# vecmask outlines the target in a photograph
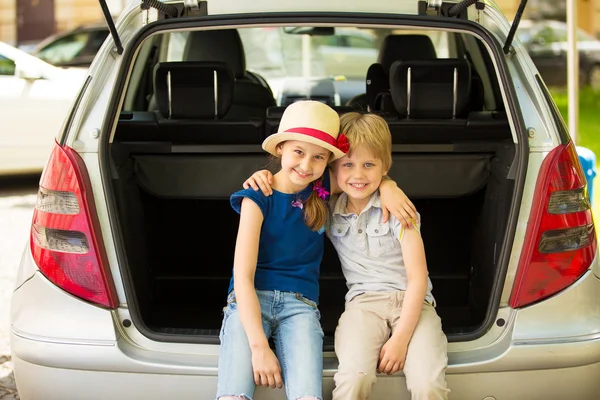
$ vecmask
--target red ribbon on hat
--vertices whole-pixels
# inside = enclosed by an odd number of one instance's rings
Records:
[[[294,128],[291,128],[283,132],[296,133],[303,134],[317,139],[322,141],[332,146],[337,148],[344,153],[347,153],[349,149],[349,143],[347,137],[343,134],[339,134],[336,140],[330,135],[323,131],[317,129],[302,127],[298,127]]]

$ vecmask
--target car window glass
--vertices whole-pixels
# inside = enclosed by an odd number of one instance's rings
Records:
[[[339,37],[333,35],[329,35],[325,36],[324,35],[320,36],[311,36],[310,40],[312,45],[316,47],[323,46],[338,46],[339,44]]]
[[[554,30],[554,42],[566,42],[568,39],[568,33],[566,29],[561,27],[555,27]]]
[[[43,60],[51,64],[59,64],[71,62],[74,58],[83,54],[86,48],[89,36],[89,32],[80,32],[78,33],[70,34],[48,45],[38,52],[36,55]]]
[[[538,31],[535,37],[535,40],[540,44],[549,44],[554,42],[557,41],[556,39],[554,30],[550,27],[544,27]]]
[[[596,39],[591,35],[586,32],[579,30],[577,34],[578,40],[579,41],[596,41]]]
[[[89,40],[89,43],[87,47],[86,53],[88,53],[95,56],[106,39],[109,33],[107,30],[101,30],[92,34]]]
[[[275,94],[289,78],[325,78],[330,77],[336,82],[336,86],[355,93],[345,93],[346,97],[358,95],[364,90],[367,71],[372,64],[377,62],[380,44],[389,34],[410,35],[427,35],[431,40],[438,58],[452,58],[461,57],[458,53],[458,42],[464,39],[449,32],[415,29],[390,29],[334,27],[333,34],[307,34],[305,27],[302,32],[294,28],[268,26],[270,27],[238,28],[244,51],[246,69],[265,80]],[[153,46],[157,46],[158,52],[140,52],[146,57],[153,57],[154,61],[139,57],[134,68],[137,77],[145,81],[137,85],[132,82],[132,90],[127,95],[125,110],[147,110],[145,103],[153,103],[153,92],[152,71],[156,61],[165,62],[185,61],[185,48],[190,36],[190,32],[178,31],[160,34],[152,40]]]
[[[9,76],[11,76],[15,74],[15,62],[12,60],[1,55],[0,56],[0,75]]]
[[[348,47],[359,48],[376,48],[374,40],[369,40],[365,38],[356,36],[346,36],[346,44]]]
[[[166,61],[182,61],[186,42],[189,36],[189,32],[174,32],[169,34]]]

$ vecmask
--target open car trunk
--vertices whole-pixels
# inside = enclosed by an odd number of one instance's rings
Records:
[[[151,113],[122,113],[111,154],[117,170],[114,188],[130,282],[134,292],[139,318],[153,334],[197,335],[218,337],[232,267],[239,216],[230,206],[229,197],[255,171],[266,167],[268,160],[258,143],[251,145],[231,145],[194,144],[181,126],[171,132]],[[504,237],[513,193],[513,181],[506,177],[515,152],[505,113],[471,114],[471,120],[438,122],[389,121],[395,144],[393,148],[393,164],[389,174],[414,202],[422,218],[422,232],[434,295],[445,333],[449,335],[471,333],[481,326],[487,313],[498,265],[499,250]],[[344,306],[345,284],[336,252],[327,238],[325,252],[321,267],[319,306],[327,342],[331,343],[335,327]],[[227,126],[222,126],[219,135],[226,135]]]

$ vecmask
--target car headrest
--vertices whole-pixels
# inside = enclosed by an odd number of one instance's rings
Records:
[[[165,62],[156,64],[154,71],[155,87],[155,94],[160,114],[165,118],[172,119],[205,119],[220,118],[224,116],[230,108],[232,100],[234,79],[232,70],[225,63],[209,62]]]
[[[471,71],[469,63],[463,59],[438,59],[430,60],[400,61],[393,63],[390,72],[390,90],[395,110],[400,117],[421,118],[444,118],[463,117],[467,112],[471,88]]]
[[[239,32],[235,29],[227,29],[225,30],[216,30],[194,31],[190,32],[189,36],[184,49],[183,57],[183,61],[223,62],[233,69],[236,78],[243,78],[246,74],[245,55],[243,46]]]
[[[389,93],[389,78],[381,63],[374,63],[369,68],[366,75],[366,93],[368,104],[371,110],[377,110],[381,109],[378,99],[384,94]]]
[[[435,48],[431,39],[429,36],[420,34],[411,34],[409,35],[388,35],[384,40],[380,48],[377,62],[383,65],[385,71],[389,71],[392,64],[396,61],[422,60],[437,59]]]

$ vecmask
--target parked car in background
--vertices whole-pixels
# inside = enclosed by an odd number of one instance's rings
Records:
[[[553,86],[566,86],[567,80],[568,27],[564,22],[549,20],[536,21],[532,20],[522,20],[517,31],[517,36],[525,46],[546,84]],[[577,43],[579,55],[580,84],[600,89],[600,41],[579,28],[577,35]]]
[[[109,33],[106,22],[99,23],[81,26],[71,30],[53,35],[45,39],[36,46],[31,52],[31,54],[55,66],[62,67],[89,67],[97,52]]]
[[[584,174],[572,140],[548,89],[520,40],[507,44],[510,26],[498,7],[462,0],[453,18],[414,0],[207,0],[205,17],[195,1],[176,0],[165,3],[143,0],[162,12],[144,11],[137,0],[129,3],[115,26],[124,52],[112,52],[116,40],[109,36],[88,71],[90,79],[72,108],[73,121],[57,138],[42,177],[30,230],[11,301],[11,352],[20,399],[215,399],[220,348],[219,334],[230,281],[239,216],[230,207],[230,196],[250,174],[270,163],[260,144],[278,129],[285,107],[299,100],[321,100],[341,114],[358,109],[335,99],[341,96],[310,44],[312,39],[335,40],[331,35],[302,34],[306,27],[373,30],[386,44],[368,69],[363,65],[362,82],[351,95],[363,94],[367,106],[384,117],[392,133],[392,163],[388,175],[401,186],[419,210],[433,293],[448,343],[447,380],[452,399],[597,400],[600,392],[600,271],[595,230]],[[330,400],[339,361],[334,351],[335,332],[347,289],[336,252],[326,240],[320,275],[319,309],[323,333],[323,400]],[[409,399],[403,372],[391,376],[379,375],[371,399]],[[283,400],[286,392],[261,387],[246,396],[263,400]],[[363,246],[378,246],[383,231],[367,225],[363,229]],[[268,42],[268,28],[299,28],[279,41]],[[347,61],[336,74],[348,75],[356,66]],[[443,31],[445,38],[435,47],[431,31]],[[276,91],[272,80],[286,80]],[[507,45],[513,50],[508,58],[502,49]],[[355,225],[336,233],[345,236]]]
[[[59,133],[61,125],[66,117],[86,75],[86,69],[82,68],[61,69],[53,66],[35,57],[0,41],[0,175],[31,173],[40,173],[47,160],[52,146],[53,138]]]

